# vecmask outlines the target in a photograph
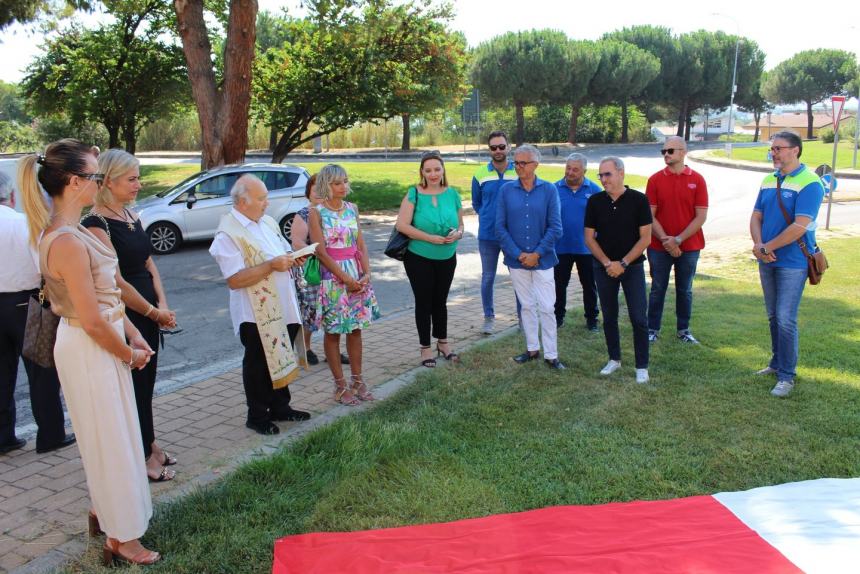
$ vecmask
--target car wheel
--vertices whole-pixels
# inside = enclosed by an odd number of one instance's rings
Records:
[[[180,246],[182,239],[179,229],[173,224],[166,222],[157,222],[148,228],[147,232],[150,240],[150,243],[154,253],[160,255],[173,253]]]
[[[294,218],[296,214],[294,213],[290,213],[283,218],[280,223],[281,232],[287,241],[291,241],[291,232]]]

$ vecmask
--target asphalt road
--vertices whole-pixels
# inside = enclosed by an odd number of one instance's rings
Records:
[[[182,332],[166,337],[166,347],[159,355],[159,375],[156,392],[160,394],[239,367],[243,349],[232,331],[228,307],[228,292],[215,261],[208,255],[209,241],[187,243],[175,254],[155,258],[166,288],[171,308],[175,309]],[[696,163],[693,167],[704,176],[709,185],[710,207],[705,229],[706,237],[747,236],[750,212],[763,174]],[[374,215],[365,218],[362,229],[370,250],[373,280],[383,315],[410,312],[412,295],[401,264],[384,256],[382,252],[393,224],[394,215]],[[477,220],[475,216],[466,216],[466,236],[458,249],[458,263],[452,293],[478,293],[481,269],[477,248]],[[622,156],[628,173],[649,174],[663,166],[654,146],[630,146]],[[27,437],[35,432],[29,405],[28,389],[21,366],[16,393],[19,436]],[[860,202],[834,205],[831,220],[833,226],[860,221]],[[594,162],[607,153],[620,153],[619,146],[587,149],[589,161]],[[840,185],[860,187],[860,181],[843,180]],[[0,160],[0,169],[8,170],[8,160]],[[819,217],[822,227],[826,208],[825,204]],[[594,175],[597,166],[591,162],[589,175]],[[503,281],[508,274],[500,268]],[[147,159],[148,164],[158,160]]]

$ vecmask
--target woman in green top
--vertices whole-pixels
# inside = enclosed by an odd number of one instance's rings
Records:
[[[456,266],[456,250],[458,241],[463,237],[463,212],[460,197],[456,190],[448,187],[443,161],[438,152],[429,152],[422,155],[419,171],[420,183],[408,191],[401,204],[396,225],[398,231],[411,238],[404,261],[405,269],[415,297],[415,318],[421,350],[421,364],[426,367],[436,367],[436,360],[430,345],[431,335],[437,339],[436,353],[450,361],[459,361],[458,355],[451,351],[447,338],[447,298]]]

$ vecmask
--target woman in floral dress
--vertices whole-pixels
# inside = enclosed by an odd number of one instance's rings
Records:
[[[311,209],[310,225],[311,241],[319,243],[316,254],[320,261],[322,278],[319,294],[320,311],[317,318],[325,332],[324,350],[335,384],[335,401],[353,406],[362,401],[374,400],[362,378],[362,331],[380,316],[377,301],[370,280],[369,256],[359,225],[359,215],[356,206],[345,199],[350,190],[346,172],[341,166],[330,164],[322,168],[317,177],[317,190],[326,200]],[[340,334],[346,334],[346,349],[350,361],[351,385],[347,386],[339,356]]]

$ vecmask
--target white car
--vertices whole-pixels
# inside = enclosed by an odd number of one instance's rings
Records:
[[[289,240],[294,214],[309,203],[304,195],[309,173],[303,168],[294,165],[257,163],[225,166],[201,172],[188,178],[172,188],[138,202],[135,207],[139,214],[142,225],[149,237],[154,254],[166,254],[174,252],[183,241],[209,239],[214,237],[222,215],[228,213],[232,206],[230,191],[237,178],[244,174],[253,174],[263,181],[269,191],[267,213],[277,221],[284,236]]]

